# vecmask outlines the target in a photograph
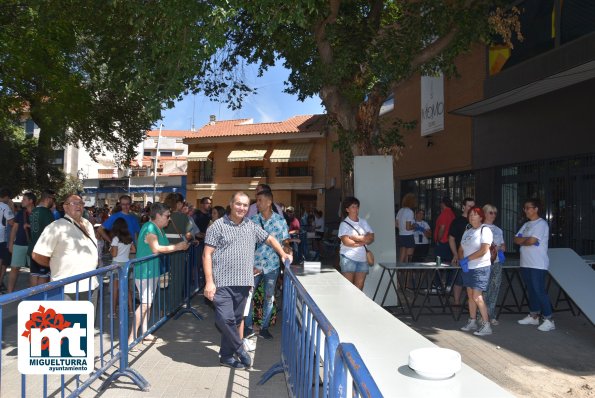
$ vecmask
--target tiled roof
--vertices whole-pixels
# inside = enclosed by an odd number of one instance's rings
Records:
[[[162,130],[161,136],[164,137],[180,137],[184,138],[188,137],[189,138],[196,137],[198,133],[190,130]],[[147,137],[158,137],[159,135],[159,130],[149,130],[151,131],[147,131]]]
[[[267,123],[251,123],[251,119],[242,119],[221,121],[217,121],[212,124],[207,124],[198,131],[196,137],[200,138],[213,137],[238,136],[278,134],[290,134],[312,132],[323,131],[326,122],[325,115],[302,115],[293,117],[284,121]]]

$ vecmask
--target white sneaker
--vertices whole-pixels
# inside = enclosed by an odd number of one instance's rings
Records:
[[[497,319],[493,318],[490,321],[492,326],[497,326],[499,325],[499,321]]]
[[[243,343],[244,349],[248,352],[253,352],[255,349],[256,348],[255,343],[250,340],[246,338],[243,339]]]
[[[462,331],[466,331],[477,330],[478,328],[477,322],[476,319],[471,319],[470,317],[467,324],[461,328]]]
[[[525,325],[539,325],[539,317],[535,318],[529,314],[524,318],[520,320],[518,320],[518,324]]]
[[[481,336],[491,335],[492,333],[492,329],[490,323],[491,322],[484,322],[479,330],[474,332],[474,335]]]
[[[549,319],[544,319],[543,323],[538,327],[538,330],[546,332],[549,331],[555,330],[555,322]]]

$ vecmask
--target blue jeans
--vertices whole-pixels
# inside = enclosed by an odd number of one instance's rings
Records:
[[[530,311],[532,315],[542,314],[546,318],[550,318],[552,314],[552,309],[550,300],[545,287],[545,278],[548,272],[547,270],[521,267],[521,276],[526,286]]]
[[[265,296],[261,329],[265,329],[269,327],[270,320],[275,296],[275,291],[276,283],[279,273],[279,267],[274,270],[261,273],[254,278],[254,290],[256,290],[263,279],[264,279],[264,284]],[[245,320],[245,327],[253,330],[253,300],[251,300],[249,314]]]

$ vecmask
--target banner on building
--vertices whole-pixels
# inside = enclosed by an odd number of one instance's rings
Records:
[[[421,76],[421,136],[425,136],[442,130],[444,129],[444,114],[445,110],[444,97],[444,82],[443,75],[440,74],[436,76]]]

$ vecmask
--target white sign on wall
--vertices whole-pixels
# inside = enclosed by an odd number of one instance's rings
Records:
[[[437,76],[421,76],[421,136],[425,136],[440,131],[444,129],[444,114],[445,110],[444,97],[444,82],[443,75],[441,74]]]

